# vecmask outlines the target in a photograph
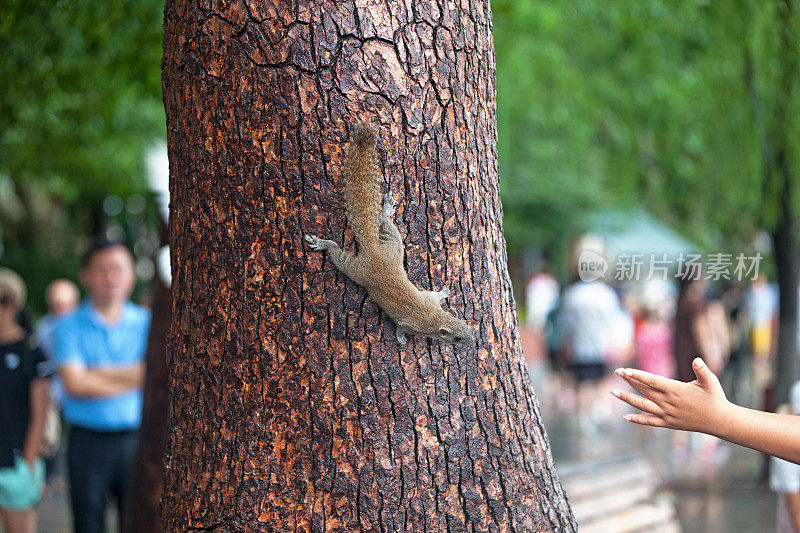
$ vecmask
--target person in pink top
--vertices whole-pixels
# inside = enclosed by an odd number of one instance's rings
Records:
[[[669,378],[673,377],[674,371],[674,365],[672,351],[672,331],[670,325],[663,317],[658,308],[649,305],[644,311],[644,319],[637,323],[634,334],[634,348],[638,367],[642,370]]]

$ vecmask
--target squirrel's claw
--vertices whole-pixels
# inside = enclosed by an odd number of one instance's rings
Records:
[[[328,248],[324,244],[323,240],[314,235],[305,235],[304,238],[309,244],[311,249],[318,251],[326,250]]]
[[[400,346],[405,346],[407,339],[405,335],[405,333],[398,325],[396,328],[396,338]]]
[[[393,197],[391,193],[385,193],[383,199],[383,205],[380,217],[381,222],[384,221],[393,215],[395,211],[395,205]]]

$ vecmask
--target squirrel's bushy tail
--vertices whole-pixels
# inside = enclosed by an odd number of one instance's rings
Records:
[[[379,216],[381,208],[376,149],[377,131],[373,126],[363,123],[358,123],[351,129],[351,139],[345,154],[344,197],[348,223],[354,233],[359,245],[359,253],[377,251],[379,226]]]

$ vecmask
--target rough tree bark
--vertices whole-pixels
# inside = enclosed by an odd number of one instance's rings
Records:
[[[174,298],[170,340],[170,429],[162,507],[164,530],[368,531],[570,531],[576,527],[552,464],[547,440],[522,358],[502,232],[497,169],[493,41],[488,0],[454,3],[422,1],[207,2],[166,1],[163,76],[171,176],[171,244]],[[379,126],[382,188],[393,192],[399,205],[395,220],[405,240],[409,278],[421,289],[451,288],[450,307],[473,326],[479,340],[473,346],[457,348],[416,337],[399,350],[393,325],[360,287],[343,277],[322,255],[304,248],[303,233],[334,236],[352,250],[353,239],[341,208],[342,151],[350,124],[363,119]]]

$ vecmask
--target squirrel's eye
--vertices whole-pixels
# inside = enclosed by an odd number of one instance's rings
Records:
[[[463,339],[461,337],[457,336],[456,336],[453,338],[454,342],[459,342]]]

